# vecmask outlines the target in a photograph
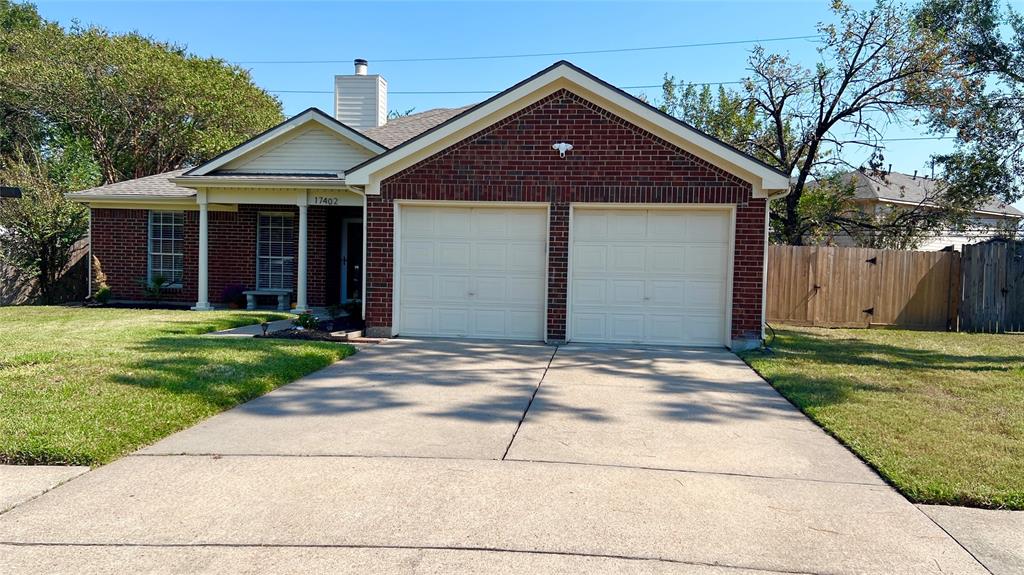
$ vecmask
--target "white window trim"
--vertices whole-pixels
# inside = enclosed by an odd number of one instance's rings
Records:
[[[180,272],[181,280],[162,287],[166,289],[180,289],[183,287],[184,269],[184,223],[184,212],[177,210],[149,210],[147,216],[147,281],[152,282],[154,276],[153,261],[154,255],[165,256],[181,256],[182,260],[182,266],[181,270],[171,270]],[[183,250],[179,253],[171,252],[153,252],[153,217],[155,213],[166,214],[181,214],[181,219],[182,237],[181,241]],[[174,225],[161,223],[161,226]]]

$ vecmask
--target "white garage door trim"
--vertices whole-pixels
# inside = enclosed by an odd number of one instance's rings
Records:
[[[728,222],[727,266],[726,273],[725,315],[721,345],[731,347],[734,271],[736,216],[736,206],[732,204],[664,204],[600,203],[572,202],[570,206],[569,217],[569,234],[567,270],[566,327],[566,341],[573,341],[573,309],[573,243],[575,236],[575,213],[577,209],[593,210],[600,209],[615,211],[634,210],[697,211],[715,211],[727,214]]]
[[[543,341],[548,342],[547,328],[549,277],[549,264],[550,204],[546,202],[499,202],[460,201],[414,200],[394,200],[393,226],[392,303],[392,337],[399,336],[402,330],[400,323],[401,313],[401,254],[402,238],[401,233],[402,207],[413,207],[489,208],[493,209],[508,208],[543,210],[545,223],[542,240],[544,245],[543,294],[543,302],[541,324]]]

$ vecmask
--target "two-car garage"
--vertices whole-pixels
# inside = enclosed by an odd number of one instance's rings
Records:
[[[567,339],[572,341],[707,346],[727,345],[730,281],[732,210],[728,207],[651,207],[589,206],[584,204],[571,207],[568,255]],[[396,217],[396,332],[402,335],[533,340],[546,339],[549,215],[548,204],[485,206],[400,203]]]

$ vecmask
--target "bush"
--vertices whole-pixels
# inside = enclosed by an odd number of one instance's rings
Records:
[[[141,287],[146,298],[152,300],[155,305],[159,305],[163,302],[165,291],[173,285],[171,281],[162,275],[156,275],[151,278],[141,278],[137,281]]]
[[[244,293],[247,289],[244,285],[238,284],[232,284],[225,287],[221,293],[221,302],[230,306],[240,309],[246,307],[247,303],[245,294]]]
[[[319,328],[319,320],[311,313],[307,311],[301,314],[293,320],[294,325],[310,330],[314,330]]]
[[[107,304],[110,300],[112,296],[112,290],[106,285],[101,285],[94,294],[93,297],[94,301],[98,303],[103,305]]]

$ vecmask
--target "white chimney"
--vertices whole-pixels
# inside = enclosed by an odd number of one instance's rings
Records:
[[[362,129],[385,125],[387,118],[387,82],[379,75],[367,75],[368,62],[363,59],[356,59],[354,63],[355,71],[354,75],[335,75],[335,118],[345,124],[353,128]]]

